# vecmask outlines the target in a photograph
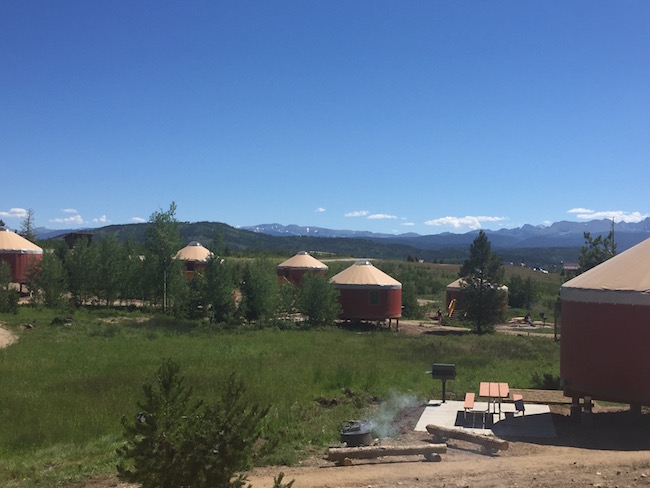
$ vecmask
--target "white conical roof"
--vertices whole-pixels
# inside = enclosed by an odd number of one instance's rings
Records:
[[[447,290],[460,290],[462,289],[465,282],[464,278],[458,278],[458,279],[448,284],[446,287]],[[504,284],[497,288],[499,289],[507,292],[509,290],[507,285]]]
[[[361,260],[332,277],[330,281],[336,285],[344,287],[373,287],[402,288],[401,283],[377,268],[368,260]]]
[[[454,281],[450,283],[446,286],[446,289],[461,289],[464,282],[464,280],[463,278],[459,278]]]
[[[187,261],[193,261],[206,262],[213,253],[196,241],[192,241],[188,245],[177,252],[175,259]]]
[[[280,268],[303,269],[307,270],[314,269],[318,269],[327,270],[329,267],[313,257],[305,251],[302,251],[278,265],[277,267]]]
[[[570,280],[561,286],[560,292],[562,300],[604,303],[650,305],[650,238]]]
[[[21,236],[7,229],[0,229],[0,253],[29,254],[42,254],[43,252],[42,248],[33,243]]]

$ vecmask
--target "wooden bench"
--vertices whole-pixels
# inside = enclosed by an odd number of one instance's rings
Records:
[[[474,407],[475,397],[475,393],[471,392],[467,392],[465,396],[464,404],[464,408],[466,412],[473,409]]]
[[[473,424],[475,420],[474,414],[481,414],[481,426],[484,426],[485,422],[485,418],[486,412],[484,411],[478,411],[474,409],[475,397],[476,396],[474,392],[467,392],[465,396],[464,405],[464,422],[467,423],[467,414],[470,413],[473,415],[472,422]]]

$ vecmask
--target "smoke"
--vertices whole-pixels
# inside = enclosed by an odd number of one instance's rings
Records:
[[[391,437],[397,433],[396,422],[401,412],[405,409],[419,406],[420,403],[414,395],[401,393],[392,391],[389,396],[372,415],[373,416],[369,419],[372,424],[372,429],[375,435],[380,438]]]

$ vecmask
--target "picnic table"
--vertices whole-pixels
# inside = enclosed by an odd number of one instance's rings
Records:
[[[503,399],[509,398],[509,387],[508,383],[490,382],[481,382],[479,389],[479,396],[483,397],[488,399],[488,413],[490,410],[490,406],[494,407],[494,413],[496,413],[497,405],[498,404],[499,419],[501,415],[501,404]]]

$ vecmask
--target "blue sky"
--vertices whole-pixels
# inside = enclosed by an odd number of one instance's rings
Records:
[[[0,2],[0,218],[11,228],[19,227],[27,209],[33,209],[36,226],[57,229],[141,222],[176,201],[179,221],[222,221],[233,226],[277,223],[384,232],[430,234],[604,218],[636,222],[650,215],[650,1],[635,1],[335,1],[24,1]]]

